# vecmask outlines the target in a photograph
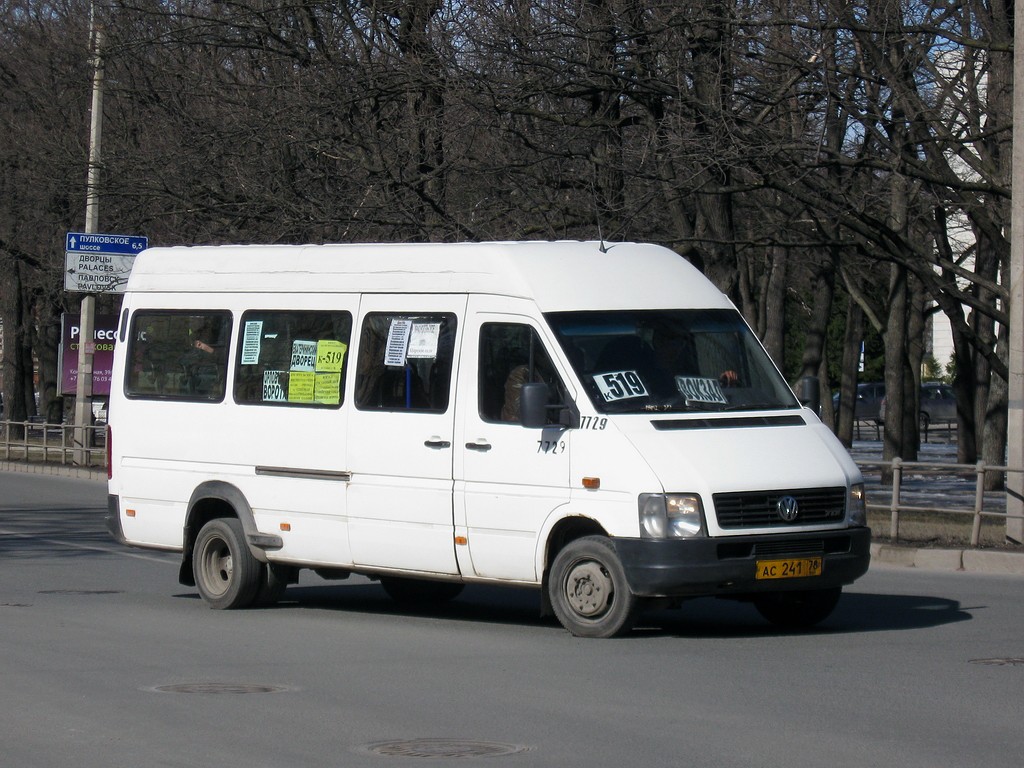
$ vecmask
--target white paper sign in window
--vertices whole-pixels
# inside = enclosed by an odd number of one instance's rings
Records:
[[[260,356],[263,321],[249,321],[245,323],[241,361],[241,365],[253,365],[258,364]]]
[[[719,384],[715,379],[698,377],[675,376],[676,385],[681,394],[690,402],[727,404],[728,402]]]
[[[389,366],[405,366],[406,357],[412,325],[412,320],[396,318],[391,321],[385,352],[384,365]]]
[[[263,401],[268,402],[286,402],[287,400],[285,389],[282,383],[283,371],[275,370],[265,370],[263,378]]]
[[[408,358],[426,358],[431,359],[436,358],[439,344],[441,322],[434,323],[417,323],[413,325],[410,336],[407,354]]]
[[[317,342],[310,340],[293,340],[292,351],[290,366],[290,370],[295,371],[315,371],[317,354]]]
[[[608,402],[637,397],[647,396],[648,392],[642,380],[637,372],[632,370],[602,373],[592,376],[604,400]]]

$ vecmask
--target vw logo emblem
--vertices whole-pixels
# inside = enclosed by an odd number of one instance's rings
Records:
[[[776,505],[776,509],[779,516],[784,522],[791,522],[795,521],[799,513],[799,507],[797,499],[788,495],[780,498]]]

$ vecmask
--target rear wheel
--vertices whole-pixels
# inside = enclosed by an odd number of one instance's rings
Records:
[[[193,573],[197,589],[202,597],[213,609],[233,609],[249,607],[254,601],[262,584],[267,578],[265,566],[253,557],[245,541],[242,525],[236,518],[219,518],[210,521],[203,526],[196,540],[193,558]]]
[[[762,617],[778,627],[786,629],[804,629],[812,627],[824,620],[833,612],[841,595],[841,586],[831,589],[775,593],[758,597],[753,603]]]
[[[640,601],[630,590],[620,561],[608,539],[601,536],[588,536],[570,542],[558,553],[552,565],[548,584],[549,596],[553,611],[562,625],[575,636],[605,638],[624,634],[632,628],[640,608]]]

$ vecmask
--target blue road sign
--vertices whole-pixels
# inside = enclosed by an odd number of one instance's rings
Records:
[[[96,253],[126,255],[135,255],[148,248],[148,237],[129,235],[70,232],[66,234],[66,244],[65,251],[69,253]]]

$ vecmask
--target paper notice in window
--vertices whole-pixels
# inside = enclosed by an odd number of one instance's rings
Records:
[[[314,401],[315,385],[316,374],[312,371],[291,371],[289,376],[288,391],[288,402],[305,403],[310,403]]]
[[[258,364],[260,355],[263,321],[248,321],[245,325],[241,361],[241,365],[253,365]]]
[[[391,321],[385,352],[384,362],[385,366],[404,366],[406,361],[406,352],[408,348],[410,334],[412,327],[412,320],[396,318]]]
[[[410,358],[436,358],[437,355],[441,323],[417,323],[413,325],[410,336],[407,355]]]
[[[292,353],[290,366],[290,370],[295,371],[315,371],[317,352],[317,342],[305,340],[294,340],[292,347]]]
[[[284,373],[283,371],[275,370],[268,370],[264,372],[263,381],[263,401],[268,402],[286,402],[286,394],[282,385],[281,379]]]
[[[688,402],[727,404],[729,403],[716,380],[709,378],[680,376],[676,376],[675,381],[678,389]]]
[[[331,373],[317,372],[315,382],[314,399],[316,403],[335,405],[340,404],[340,373]]]
[[[316,353],[316,372],[332,372],[339,373],[342,369],[347,348],[346,344],[342,342],[333,340],[321,340],[317,342]]]

